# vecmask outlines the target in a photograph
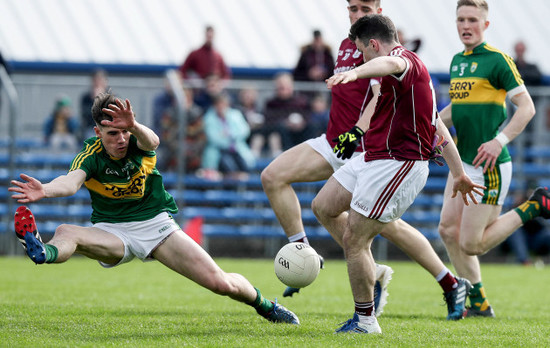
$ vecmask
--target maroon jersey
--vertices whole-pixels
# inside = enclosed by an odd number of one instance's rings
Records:
[[[370,79],[360,79],[354,82],[336,85],[331,89],[332,97],[329,120],[326,135],[328,141],[333,148],[336,144],[331,140],[350,130],[357,122],[361,116],[364,109],[373,96],[370,90]],[[340,46],[334,70],[334,74],[354,69],[357,66],[363,64],[363,55],[352,41],[346,38],[342,42]],[[356,151],[363,152],[363,140],[357,148]]]
[[[417,55],[401,46],[397,46],[390,52],[389,56],[399,56],[404,58],[407,63],[407,67],[400,77],[389,75],[381,78],[381,88],[376,107],[370,123],[370,127],[364,138],[366,142],[365,161],[381,159],[412,160],[428,160],[432,147],[432,142],[436,128],[436,120],[438,116],[435,105],[435,98],[431,79],[427,69]]]

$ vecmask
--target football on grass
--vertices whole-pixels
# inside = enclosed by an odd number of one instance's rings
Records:
[[[293,242],[285,245],[280,249],[275,258],[274,263],[275,272],[279,280],[286,285],[295,288],[302,288],[308,286],[315,280],[319,273],[320,269],[320,260],[318,255],[312,247],[306,244],[298,242]]]

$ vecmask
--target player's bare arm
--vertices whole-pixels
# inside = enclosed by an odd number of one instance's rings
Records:
[[[125,129],[132,133],[137,139],[137,145],[141,150],[148,151],[153,151],[157,149],[160,143],[159,137],[149,128],[137,122],[129,100],[127,98],[124,102],[117,98],[115,104],[109,104],[108,108],[103,108],[102,111],[113,118],[113,121],[103,120],[101,125],[121,129]]]
[[[358,121],[356,125],[360,128],[365,132],[367,131],[370,125],[370,121],[374,112],[378,98],[381,86],[378,82],[377,84],[373,85],[370,87],[373,94],[372,98],[367,105],[363,113]]]
[[[448,105],[439,112],[439,115],[443,122],[446,127],[449,128],[453,126],[452,117],[452,106],[450,102]]]
[[[493,170],[503,147],[509,142],[516,138],[524,129],[535,113],[535,108],[532,100],[528,92],[524,91],[512,97],[511,100],[517,107],[517,108],[508,124],[499,135],[491,140],[480,145],[477,156],[474,159],[473,164],[476,168],[483,164],[483,172],[486,172],[488,169]]]
[[[390,75],[397,75],[405,71],[407,64],[405,60],[401,57],[381,56],[382,57],[377,57],[370,60],[364,64],[352,70],[336,74],[326,80],[327,86],[330,90],[335,85],[348,83],[360,79],[385,76]]]
[[[25,174],[21,174],[20,176],[23,181],[12,180],[11,182],[12,186],[7,189],[11,192],[15,192],[11,197],[21,203],[29,203],[38,201],[43,198],[60,197],[66,197],[75,194],[85,181],[86,174],[82,169],[78,169],[70,172],[68,174],[57,177],[49,183],[43,184],[38,180]]]

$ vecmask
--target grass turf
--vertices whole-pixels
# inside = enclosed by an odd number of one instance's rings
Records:
[[[242,273],[270,299],[278,297],[280,302],[299,316],[302,324],[298,326],[270,323],[257,315],[251,307],[211,293],[156,262],[143,263],[137,261],[112,269],[103,269],[94,261],[76,256],[65,264],[36,266],[25,257],[0,258],[0,347],[105,347],[130,346],[134,347],[185,346],[230,347],[340,347],[357,345],[415,347],[423,346],[530,347],[550,346],[550,268],[539,269],[512,265],[482,265],[484,281],[489,299],[497,315],[495,319],[475,318],[452,322],[445,321],[446,311],[441,290],[433,278],[416,264],[405,262],[388,262],[395,271],[390,285],[388,303],[379,319],[383,335],[332,334],[339,324],[352,316],[353,304],[344,261],[329,260],[316,281],[293,298],[282,298],[283,285],[274,277],[272,260],[216,259],[225,271]]]

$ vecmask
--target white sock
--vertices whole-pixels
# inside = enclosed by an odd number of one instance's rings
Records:
[[[448,273],[451,273],[452,276],[452,274],[448,268],[446,267],[444,267],[436,277],[435,277],[438,282],[442,280],[444,276]]]
[[[302,232],[301,232],[292,236],[288,237],[289,242],[304,241],[302,242],[309,245],[309,244],[305,231],[304,231]]]

